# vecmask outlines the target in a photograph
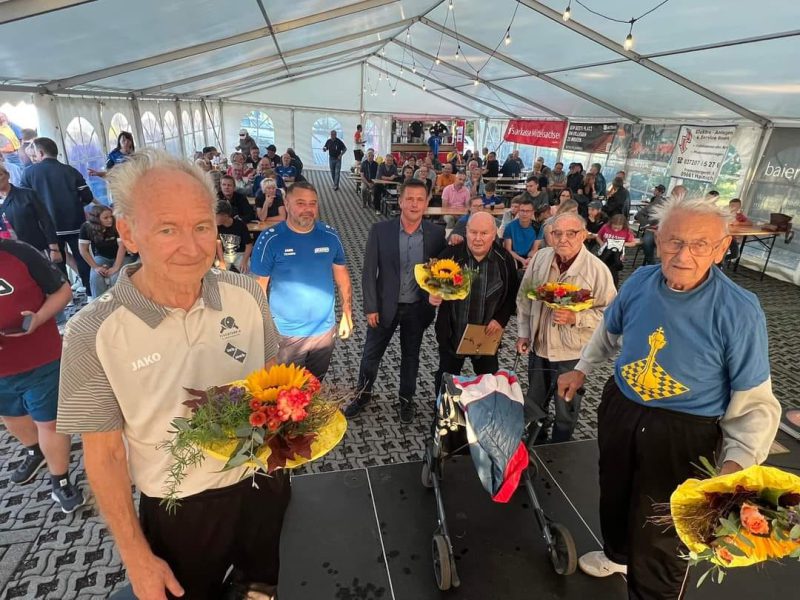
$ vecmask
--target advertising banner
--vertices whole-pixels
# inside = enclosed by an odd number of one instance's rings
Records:
[[[725,127],[706,127],[682,126],[673,153],[671,167],[671,177],[703,181],[711,183],[715,182],[718,176],[735,130],[735,126]]]
[[[510,120],[504,135],[503,140],[528,145],[555,148],[560,148],[566,127],[566,121],[520,120]]]
[[[609,153],[610,149],[618,128],[618,123],[570,123],[566,136],[564,150],[591,153]]]

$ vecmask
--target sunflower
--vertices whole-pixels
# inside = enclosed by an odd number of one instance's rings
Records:
[[[450,259],[441,259],[432,263],[430,268],[432,276],[435,278],[443,280],[452,280],[454,276],[461,274],[462,269],[456,262]]]
[[[309,381],[310,374],[307,370],[294,364],[286,365],[281,364],[272,366],[269,370],[261,369],[248,375],[245,381],[245,385],[255,399],[264,403],[275,402],[280,391],[294,387],[301,388]]]

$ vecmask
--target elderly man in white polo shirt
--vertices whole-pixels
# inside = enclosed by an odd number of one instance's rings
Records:
[[[182,502],[174,515],[160,504],[172,457],[157,445],[170,438],[171,420],[189,414],[186,388],[199,389],[239,379],[275,360],[278,340],[265,296],[253,278],[211,268],[216,249],[215,196],[210,180],[199,169],[164,153],[147,150],[112,171],[109,176],[120,236],[141,261],[124,269],[114,287],[71,319],[65,334],[57,426],[61,432],[82,434],[87,475],[100,509],[114,537],[137,599],[158,599],[176,596],[194,599],[214,599],[222,597],[223,579],[231,566],[242,580],[259,583],[266,592],[277,586],[279,538],[291,487],[285,475],[260,479],[256,489],[239,468],[221,472],[223,462],[208,458],[202,465],[190,467],[181,487]],[[138,519],[131,495],[131,481],[141,492]]]

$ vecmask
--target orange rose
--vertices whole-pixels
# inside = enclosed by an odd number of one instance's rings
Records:
[[[742,524],[749,533],[756,535],[769,535],[770,531],[769,522],[760,512],[757,506],[747,503],[743,503],[740,512],[740,519]]]
[[[254,427],[261,427],[265,425],[267,421],[266,416],[261,412],[252,412],[249,418],[250,425]]]
[[[723,547],[719,547],[715,550],[717,555],[724,563],[729,563],[733,561],[733,556],[727,548]]]

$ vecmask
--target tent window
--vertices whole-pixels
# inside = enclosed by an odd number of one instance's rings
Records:
[[[211,107],[207,106],[206,110],[208,111],[205,115],[207,124],[206,139],[209,140],[209,144],[221,148],[220,137],[219,109],[217,106]]]
[[[108,143],[109,149],[116,148],[119,134],[124,131],[126,132],[133,133],[133,130],[126,116],[121,113],[115,113],[111,119],[108,135]]]
[[[382,130],[380,124],[375,123],[372,119],[367,119],[364,125],[364,136],[366,144],[364,150],[366,155],[367,148],[374,148],[377,157],[384,153],[383,147]],[[329,136],[329,132],[327,133],[326,138]]]
[[[175,156],[182,156],[181,143],[179,137],[179,133],[176,120],[174,114],[170,111],[166,111],[163,115],[163,131],[165,144],[167,152]]]
[[[82,173],[97,199],[105,203],[107,199],[107,193],[105,181],[97,177],[88,177],[88,169],[104,170],[106,158],[101,142],[93,125],[86,119],[82,117],[74,117],[67,126],[65,138],[65,148],[68,163]]]
[[[201,150],[206,146],[204,135],[203,119],[200,111],[197,107],[194,111],[194,145],[196,149]]]
[[[148,147],[159,148],[164,149],[164,143],[161,126],[153,113],[148,111],[141,115],[141,118],[145,144]]]
[[[183,140],[187,155],[193,156],[195,151],[199,151],[203,148],[196,148],[194,142],[193,129],[191,117],[189,111],[183,110],[181,115],[183,131]]]
[[[327,139],[329,139],[331,130],[336,130],[338,138],[343,139],[343,130],[339,121],[332,117],[326,116],[315,121],[312,128],[312,138],[311,142],[312,152],[315,164],[320,165],[324,165],[328,164],[327,153],[323,152],[322,149]]]
[[[259,147],[261,154],[265,153],[265,149],[268,145],[275,144],[275,132],[273,122],[266,112],[259,111],[252,111],[243,118],[240,123],[240,127],[248,130],[251,137],[255,140]]]

